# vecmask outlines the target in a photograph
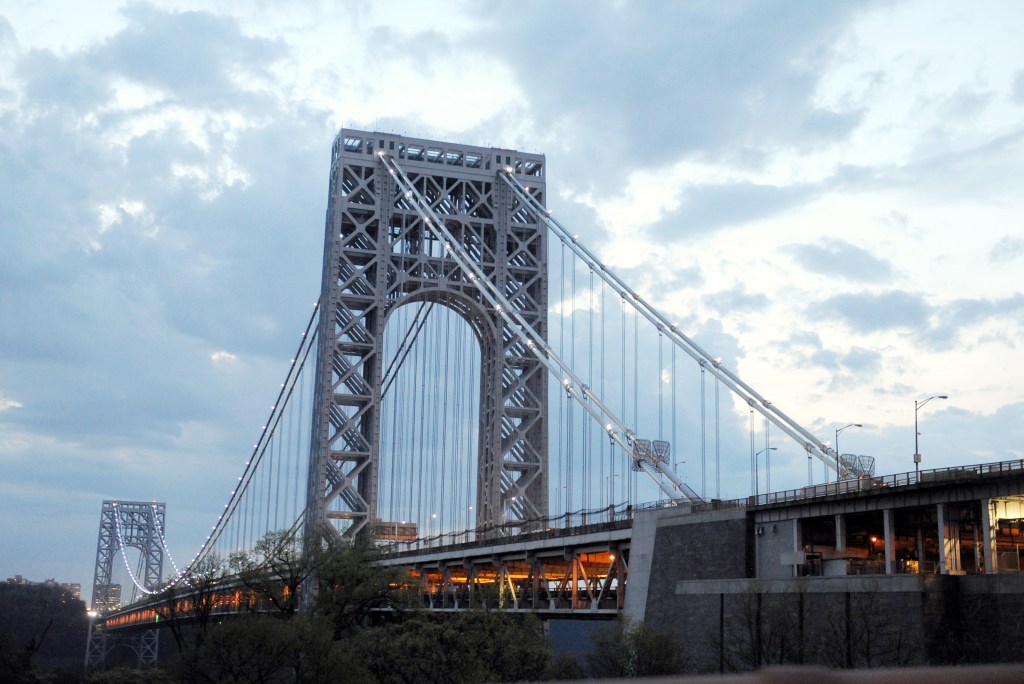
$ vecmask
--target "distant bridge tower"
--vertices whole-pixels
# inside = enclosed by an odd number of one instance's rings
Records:
[[[164,533],[165,519],[165,503],[104,500],[102,505],[91,607],[95,611],[103,613],[117,607],[113,600],[120,597],[120,591],[113,590],[112,575],[115,558],[126,547],[138,548],[141,552],[140,565],[141,572],[135,577],[148,591],[158,591],[161,585],[163,565],[163,550],[161,539]],[[131,567],[128,572],[136,573]]]
[[[128,567],[128,572],[148,591],[155,592],[161,588],[163,564],[163,537],[165,529],[165,503],[104,500],[101,512],[91,607],[94,614],[101,614],[117,608],[122,596],[121,588],[112,583],[113,566],[118,555],[123,555],[125,548],[138,548],[141,554],[137,568]],[[116,646],[123,644],[135,651],[140,666],[156,664],[158,649],[158,633],[154,628],[129,637],[111,638],[104,629],[93,629],[91,622],[85,663],[87,671],[103,666],[108,652]]]
[[[476,524],[497,534],[517,532],[529,526],[527,521],[547,516],[547,371],[489,307],[468,275],[451,260],[391,177],[378,154],[391,155],[491,281],[496,284],[535,330],[547,337],[547,228],[522,206],[496,174],[507,167],[543,204],[545,200],[544,159],[542,155],[342,129],[333,143],[318,338],[317,380],[305,524],[310,528],[327,524],[346,539],[371,526],[376,518],[381,436],[382,367],[385,325],[391,313],[405,304],[428,301],[450,307],[470,325],[481,347],[481,369]]]

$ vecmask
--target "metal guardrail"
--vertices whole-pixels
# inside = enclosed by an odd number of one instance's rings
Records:
[[[629,526],[635,512],[671,507],[692,513],[740,509],[903,487],[968,481],[986,477],[1018,473],[1024,475],[1024,459],[983,464],[940,468],[845,480],[774,492],[738,499],[714,499],[698,503],[682,503],[667,499],[633,505],[621,504],[598,509],[575,511],[558,516],[524,522],[539,528],[534,531],[515,534],[516,541],[564,537]],[[381,546],[386,555],[400,555],[428,550],[451,550],[476,547],[484,543],[492,543],[507,537],[500,528],[483,528],[459,532],[452,532]],[[516,525],[520,527],[524,523],[517,520]]]
[[[1024,475],[1024,459],[991,463],[913,471],[891,475],[866,477],[808,486],[802,488],[769,493],[748,497],[745,502],[749,506],[760,506],[841,495],[867,492],[890,488],[969,481],[987,477],[1018,473]]]
[[[553,517],[511,522],[506,526],[480,528],[458,532],[448,532],[408,541],[378,542],[381,553],[388,557],[419,553],[425,551],[447,551],[472,548],[512,540],[519,542],[557,538],[630,527],[635,506],[620,504],[597,509],[580,510]],[[534,527],[531,531],[519,532],[514,530],[523,526]]]

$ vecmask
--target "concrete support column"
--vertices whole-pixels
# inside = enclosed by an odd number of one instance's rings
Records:
[[[996,504],[992,499],[982,499],[981,504],[981,509],[983,540],[982,546],[983,550],[983,562],[986,574],[998,574],[998,560],[996,544],[996,526],[998,519],[995,508]]]
[[[843,514],[835,514],[835,531],[836,535],[835,546],[835,551],[838,553],[845,552],[846,548],[846,534],[845,519]]]
[[[883,509],[883,516],[884,551],[885,565],[885,574],[889,575],[895,573],[895,536],[894,513],[893,509]]]
[[[799,552],[803,550],[802,529],[803,524],[801,520],[792,520],[792,552]],[[791,568],[792,577],[799,577],[799,569],[797,565],[793,565]]]
[[[952,541],[950,538],[950,531],[946,519],[944,504],[937,504],[937,522],[938,544],[939,566],[939,574],[946,575],[951,568],[956,569],[955,559],[952,556]]]

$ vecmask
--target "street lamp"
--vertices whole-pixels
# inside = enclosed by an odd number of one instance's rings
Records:
[[[619,474],[614,474],[607,477],[609,498],[608,500],[609,504],[609,520],[614,518],[615,505],[614,494],[614,479],[619,477]]]
[[[918,438],[920,434],[918,427],[918,410],[933,399],[948,399],[948,395],[933,395],[922,401],[915,400],[915,451],[913,456],[915,465],[915,473],[919,472],[919,465],[921,461],[921,455],[919,449]]]
[[[853,423],[852,424],[848,424],[840,428],[835,431],[835,440],[837,460],[837,485],[838,487],[838,482],[841,478],[843,467],[841,459],[841,453],[839,447],[839,435],[848,428],[853,427],[861,428],[864,425]]]
[[[763,453],[777,450],[777,447],[767,447],[755,453],[755,495],[759,495],[759,478],[757,470],[758,457]],[[767,472],[766,483],[766,489],[770,490],[770,455],[766,455],[766,468]]]

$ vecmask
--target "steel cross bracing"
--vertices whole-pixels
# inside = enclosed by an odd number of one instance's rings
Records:
[[[119,552],[134,583],[145,593],[154,593],[160,590],[163,570],[163,545],[162,540],[165,522],[165,504],[154,502],[133,502],[106,500],[102,504],[91,607],[94,611],[103,612],[111,609],[111,587],[114,558]],[[135,575],[125,556],[126,547],[138,548],[141,552],[141,578]]]
[[[543,368],[487,302],[461,265],[453,261],[387,172],[376,151],[385,147],[402,158],[415,177],[409,181],[459,237],[478,271],[502,284],[520,314],[543,335],[547,324],[547,228],[524,212],[513,215],[511,191],[495,178],[493,167],[507,163],[518,164],[534,192],[544,193],[543,157],[514,151],[464,146],[361,131],[341,130],[334,143],[325,243],[312,441],[305,524],[351,537],[376,522],[381,436],[381,400],[392,375],[385,375],[383,354],[385,326],[390,315],[402,305],[427,302],[451,308],[470,325],[481,347],[481,373],[476,528],[501,533],[527,529],[547,516],[547,377]]]
[[[652,456],[649,449],[641,446],[646,440],[639,440],[635,434],[573,371],[548,344],[545,338],[521,315],[499,287],[487,277],[433,209],[430,202],[421,194],[393,156],[382,151],[378,154],[407,199],[411,200],[423,223],[442,241],[445,251],[469,274],[472,281],[489,304],[506,323],[506,327],[521,339],[525,347],[555,377],[560,380],[566,392],[595,420],[603,426],[610,439],[621,447],[637,467],[647,473],[656,484],[674,501],[684,497],[690,502],[702,502],[702,498],[669,468],[664,460]],[[669,480],[671,486],[658,477],[656,473]]]
[[[537,218],[547,224],[561,241],[626,302],[632,306],[673,343],[710,372],[733,392],[803,447],[806,451],[836,470],[839,478],[869,476],[871,472],[863,471],[856,463],[844,463],[833,448],[820,440],[743,381],[693,340],[680,331],[678,327],[629,287],[625,282],[609,269],[559,223],[528,189],[518,182],[505,168],[498,172],[515,195]]]

